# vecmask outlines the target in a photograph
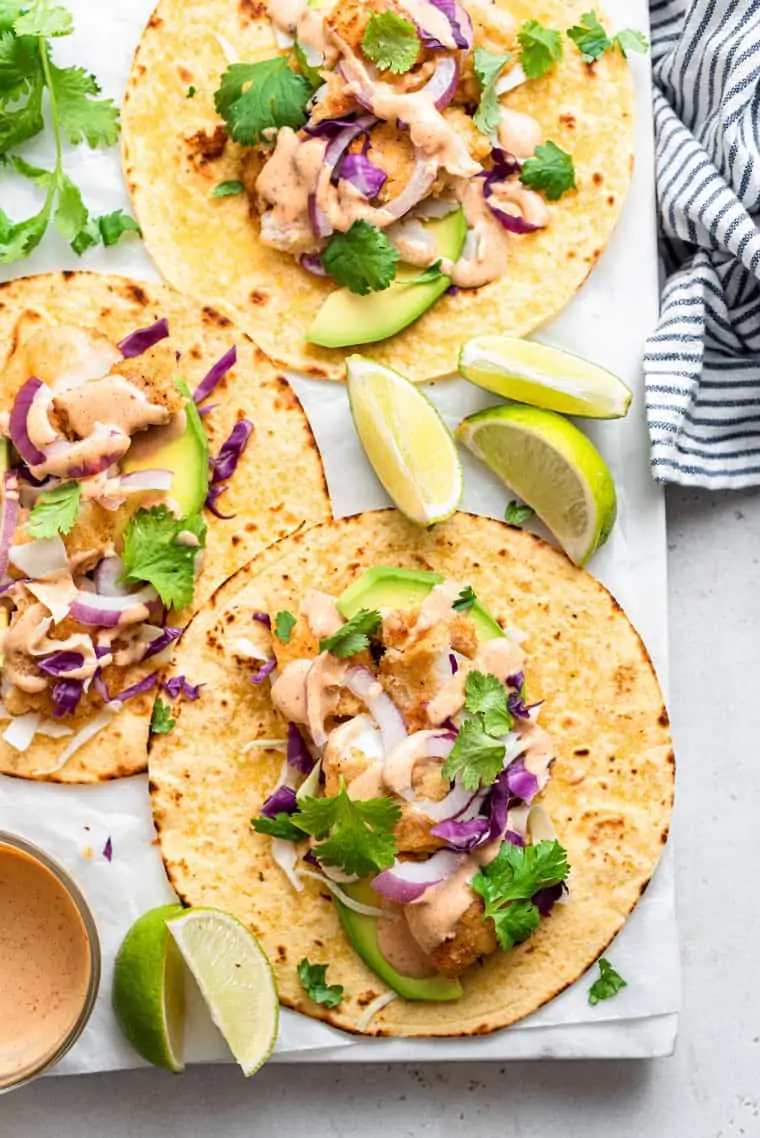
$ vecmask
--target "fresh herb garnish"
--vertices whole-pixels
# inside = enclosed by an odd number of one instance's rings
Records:
[[[526,160],[521,169],[520,180],[524,185],[544,192],[548,201],[555,201],[562,197],[565,192],[576,187],[575,171],[572,157],[553,142],[548,140],[545,144],[537,146],[534,156]]]
[[[51,5],[50,0],[33,0],[24,12],[18,4],[0,2],[0,164],[7,164],[45,192],[44,202],[37,214],[16,223],[0,208],[0,262],[9,264],[28,256],[40,243],[51,221],[78,254],[95,244],[105,243],[99,219],[90,217],[80,192],[63,169],[63,138],[76,145],[84,141],[92,148],[111,146],[119,139],[119,110],[112,99],[97,99],[101,91],[94,77],[78,66],[59,68],[53,63],[50,39],[71,35],[74,21],[66,8]],[[56,158],[52,169],[32,165],[11,152],[44,130],[46,118],[51,125]],[[48,114],[44,114],[45,93],[47,92]]]
[[[296,618],[289,610],[280,610],[275,617],[275,624],[274,633],[281,642],[285,644],[289,643],[291,638],[292,632],[297,622]]]
[[[471,882],[471,886],[485,901],[484,919],[493,919],[499,945],[505,951],[526,939],[541,920],[539,911],[531,899],[539,890],[556,885],[567,878],[569,870],[566,853],[558,841],[542,841],[535,845],[520,847],[504,840],[496,858],[490,863],[480,869]]]
[[[363,651],[368,647],[370,636],[375,632],[382,622],[382,617],[380,611],[361,609],[355,614],[331,636],[320,640],[319,645],[320,652],[327,651],[339,658],[346,658]]]
[[[220,182],[215,185],[211,193],[211,197],[222,198],[238,195],[244,193],[244,186],[241,180],[234,179]]]
[[[388,288],[395,277],[399,254],[382,231],[362,220],[356,220],[345,233],[336,233],[330,238],[322,254],[322,264],[327,273],[340,285],[359,295],[365,295]]]
[[[420,48],[420,40],[413,23],[391,11],[372,12],[367,23],[362,41],[362,51],[381,71],[389,70],[394,74],[401,74],[409,71],[415,64]]]
[[[176,724],[176,719],[171,716],[171,707],[158,698],[154,704],[151,719],[151,734],[169,734]]]
[[[468,712],[480,715],[484,729],[487,734],[498,738],[506,734],[512,728],[513,718],[508,709],[506,688],[495,675],[474,670],[467,674],[465,685],[465,707]]]
[[[177,519],[164,504],[148,510],[142,507],[129,521],[124,534],[122,558],[124,562],[126,581],[145,581],[152,584],[166,607],[182,608],[193,600],[196,560],[199,549],[204,548],[207,528],[201,516],[197,514]],[[197,539],[198,545],[176,540],[183,532],[192,535]]]
[[[486,731],[482,715],[475,715],[462,723],[453,747],[442,767],[444,777],[453,780],[459,773],[463,787],[468,790],[476,791],[482,786],[490,786],[503,769],[506,751],[505,744],[495,739]]]
[[[535,512],[530,506],[511,500],[508,505],[505,512],[505,521],[509,524],[516,527],[521,527],[527,521],[534,516]]]
[[[346,873],[366,877],[392,866],[397,849],[393,831],[401,815],[401,807],[389,798],[383,797],[354,801],[349,796],[342,781],[339,794],[329,797],[307,797],[302,801],[300,812],[291,817],[295,825],[319,840],[313,851],[317,859],[324,864],[341,868]]]
[[[297,972],[300,983],[306,993],[314,1002],[330,1009],[339,1005],[343,1001],[344,989],[342,985],[328,985],[326,979],[327,964],[311,964],[308,958],[304,958],[297,967]]]
[[[588,997],[589,1004],[595,1005],[601,1001],[613,997],[623,988],[627,986],[627,982],[623,979],[606,958],[601,957],[598,962],[600,973],[599,977],[594,981],[589,990]]]
[[[539,78],[552,70],[563,55],[563,45],[561,33],[545,26],[536,20],[525,20],[517,37],[521,50],[520,59],[524,72],[529,79]]]
[[[293,45],[293,51],[298,68],[315,89],[323,82],[319,69],[310,65],[303,48],[297,39]]]
[[[287,56],[253,63],[232,63],[223,74],[220,86],[214,97],[216,109],[223,119],[231,139],[244,145],[271,145],[277,132],[284,125],[296,130],[304,125],[308,118],[306,106],[314,91],[314,86],[305,76],[298,74],[290,68]]]
[[[418,276],[397,282],[404,286],[426,284],[434,283],[446,276],[441,269],[441,259],[424,269]]]
[[[186,94],[186,98],[190,99],[195,97],[196,91],[196,87],[191,84],[188,88]]]
[[[634,29],[625,29],[610,38],[605,29],[598,19],[596,12],[592,10],[582,15],[580,23],[568,29],[567,34],[581,53],[583,60],[589,64],[601,58],[605,52],[617,47],[626,59],[629,51],[644,53],[648,50],[648,42],[643,33]]]
[[[263,815],[251,820],[251,826],[254,831],[273,837],[295,842],[301,842],[307,834],[293,821],[293,816],[281,811],[273,818]]]
[[[473,65],[480,84],[481,93],[479,106],[473,117],[474,124],[481,133],[488,135],[498,127],[500,115],[500,107],[496,90],[496,83],[505,65],[511,59],[511,54],[497,55],[481,47],[476,47],[473,54]]]
[[[29,535],[36,539],[51,538],[60,533],[69,533],[76,522],[82,491],[82,485],[73,480],[62,484],[47,492],[40,494],[30,513],[27,528]]]
[[[452,607],[455,611],[466,611],[472,608],[477,601],[477,597],[472,587],[468,585],[460,592],[456,600],[453,602]]]

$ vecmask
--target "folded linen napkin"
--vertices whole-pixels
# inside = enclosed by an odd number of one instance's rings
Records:
[[[666,276],[659,325],[646,344],[645,369],[653,472],[656,480],[719,489],[760,484],[760,152],[760,0],[651,0],[657,188],[659,201],[661,250]]]

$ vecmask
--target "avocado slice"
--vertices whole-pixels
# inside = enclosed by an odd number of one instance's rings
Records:
[[[444,576],[430,571],[405,569],[391,566],[387,567],[380,566],[369,569],[340,595],[337,606],[341,614],[348,619],[361,609],[380,609],[384,608],[407,609],[418,607],[432,588],[444,581]],[[475,625],[479,642],[483,643],[493,638],[505,635],[504,631],[494,618],[480,602],[476,601],[468,613]]]
[[[407,1000],[426,1001],[451,1001],[460,998],[463,993],[461,982],[457,979],[451,979],[438,975],[421,978],[406,976],[396,971],[381,953],[377,938],[377,918],[360,914],[349,908],[336,899],[338,914],[343,928],[353,948],[365,963],[390,987]],[[380,900],[366,881],[342,886],[352,899],[371,905],[378,905]]]
[[[209,450],[208,439],[195,403],[185,382],[177,378],[176,383],[185,399],[183,407],[186,418],[186,427],[184,433],[152,451],[130,459],[130,451],[121,462],[121,473],[127,473],[147,469],[167,469],[173,472],[172,484],[168,493],[179,505],[184,517],[198,512],[202,509],[208,490]]]
[[[451,286],[451,278],[446,276],[427,284],[404,285],[403,281],[417,278],[423,270],[412,265],[400,264],[395,281],[387,289],[362,296],[340,287],[329,294],[305,336],[308,341],[325,347],[336,348],[381,341],[399,332],[420,317]],[[423,227],[435,236],[439,257],[457,261],[464,244],[467,229],[464,210],[460,207],[443,218],[426,222]]]

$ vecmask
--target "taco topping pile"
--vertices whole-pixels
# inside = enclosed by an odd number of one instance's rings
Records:
[[[250,677],[256,685],[269,678],[273,705],[287,723],[287,756],[278,784],[251,825],[273,839],[273,856],[298,890],[303,878],[315,876],[337,896],[340,914],[355,912],[376,918],[376,940],[384,960],[402,977],[456,977],[482,956],[523,942],[566,891],[568,863],[545,811],[535,802],[549,781],[553,754],[551,738],[538,724],[539,706],[526,702],[525,653],[516,634],[506,635],[478,603],[471,588],[446,580],[434,586],[416,608],[359,608],[346,621],[332,596],[310,589],[298,613],[253,614],[255,620],[272,627],[272,657]]]
[[[213,509],[246,444],[253,426],[241,419],[218,459],[211,459],[198,405],[236,361],[234,348],[211,371],[193,396],[176,374],[177,354],[166,343],[168,321],[160,320],[114,344],[98,332],[67,326],[44,327],[15,349],[4,366],[4,387],[16,392],[11,408],[0,415],[4,464],[0,529],[0,566],[2,681],[3,740],[22,753],[38,735],[68,739],[49,774],[61,768],[129,699],[156,688],[165,651],[182,632],[168,616],[191,603],[206,540],[203,502]],[[134,668],[139,678],[125,687],[125,675]]]

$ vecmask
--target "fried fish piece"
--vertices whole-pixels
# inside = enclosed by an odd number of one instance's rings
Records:
[[[456,926],[454,936],[440,944],[430,955],[431,964],[438,972],[447,977],[453,978],[459,976],[478,960],[494,952],[498,946],[493,922],[489,919],[483,920],[484,907],[481,898],[475,898]]]

